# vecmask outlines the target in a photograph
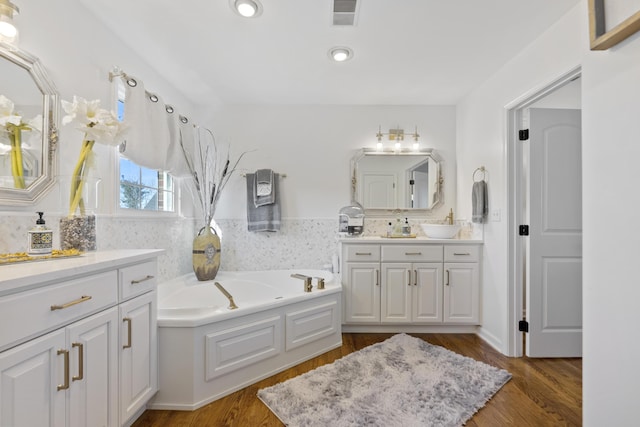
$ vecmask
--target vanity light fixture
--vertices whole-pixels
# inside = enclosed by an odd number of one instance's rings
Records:
[[[13,20],[14,16],[19,13],[19,8],[9,0],[0,0],[0,41],[12,44],[16,44],[18,37],[18,30]]]
[[[262,11],[262,6],[259,0],[229,0],[231,6],[233,10],[241,16],[247,18],[253,18],[261,15]]]
[[[389,141],[395,141],[394,146],[395,151],[400,151],[402,147],[402,142],[405,136],[404,130],[399,128],[391,129],[386,133],[381,132],[381,126],[379,126],[379,130],[376,134],[377,142],[377,151],[383,151],[383,137],[386,135]],[[414,133],[408,134],[414,139],[413,146],[414,151],[419,149],[419,136],[416,125]]]
[[[353,57],[353,52],[350,48],[346,47],[332,47],[328,52],[329,58],[336,62],[343,62],[348,60]]]

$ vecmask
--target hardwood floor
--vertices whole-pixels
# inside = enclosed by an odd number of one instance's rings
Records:
[[[504,356],[473,334],[410,334],[458,353],[509,371],[514,377],[465,425],[470,427],[483,426],[582,426],[582,359],[545,359],[511,358]],[[296,376],[322,365],[329,363],[352,352],[388,338],[394,334],[358,334],[344,333],[342,347],[334,350],[261,381],[192,412],[172,411],[147,411],[134,423],[133,427],[203,427],[207,426],[228,427],[284,426],[256,396],[258,390]]]

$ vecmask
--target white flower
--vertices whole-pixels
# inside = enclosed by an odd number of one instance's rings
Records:
[[[0,126],[6,127],[9,123],[17,126],[21,124],[22,117],[14,114],[14,103],[3,95],[0,95]]]
[[[88,101],[81,97],[73,96],[73,102],[62,101],[62,106],[67,115],[63,117],[62,122],[64,125],[74,123],[79,125],[78,129],[86,133],[86,139],[92,140],[98,143],[115,146],[122,142],[122,138],[125,128],[124,124],[119,121],[114,113],[108,110],[99,108],[100,100],[96,100]]]

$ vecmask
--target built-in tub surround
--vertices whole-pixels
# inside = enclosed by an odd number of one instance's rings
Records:
[[[193,410],[262,379],[330,350],[341,346],[341,298],[342,289],[339,279],[329,272],[321,270],[296,269],[285,270],[232,272],[220,271],[213,281],[199,282],[192,273],[159,285],[158,331],[159,337],[159,391],[150,406],[155,409]],[[312,292],[305,292],[303,281],[290,276],[298,273],[312,278]],[[232,296],[237,309],[229,309],[230,299],[215,286],[216,281]],[[318,276],[324,279],[325,289],[317,290]]]

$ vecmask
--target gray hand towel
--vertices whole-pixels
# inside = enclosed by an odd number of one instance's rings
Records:
[[[255,181],[257,175],[250,173],[246,174],[247,194],[247,209],[248,231],[279,231],[281,224],[281,220],[279,191],[278,174],[274,174],[272,184],[272,193],[274,197],[274,202],[266,205],[256,206],[254,201],[256,188]]]
[[[273,191],[274,181],[274,175],[275,175],[271,169],[258,169],[255,174],[255,186],[253,202],[256,207],[273,204],[276,200],[275,195],[275,191]]]
[[[488,193],[486,181],[482,180],[480,181],[474,182],[472,190],[472,222],[477,223],[483,223],[488,215]]]

